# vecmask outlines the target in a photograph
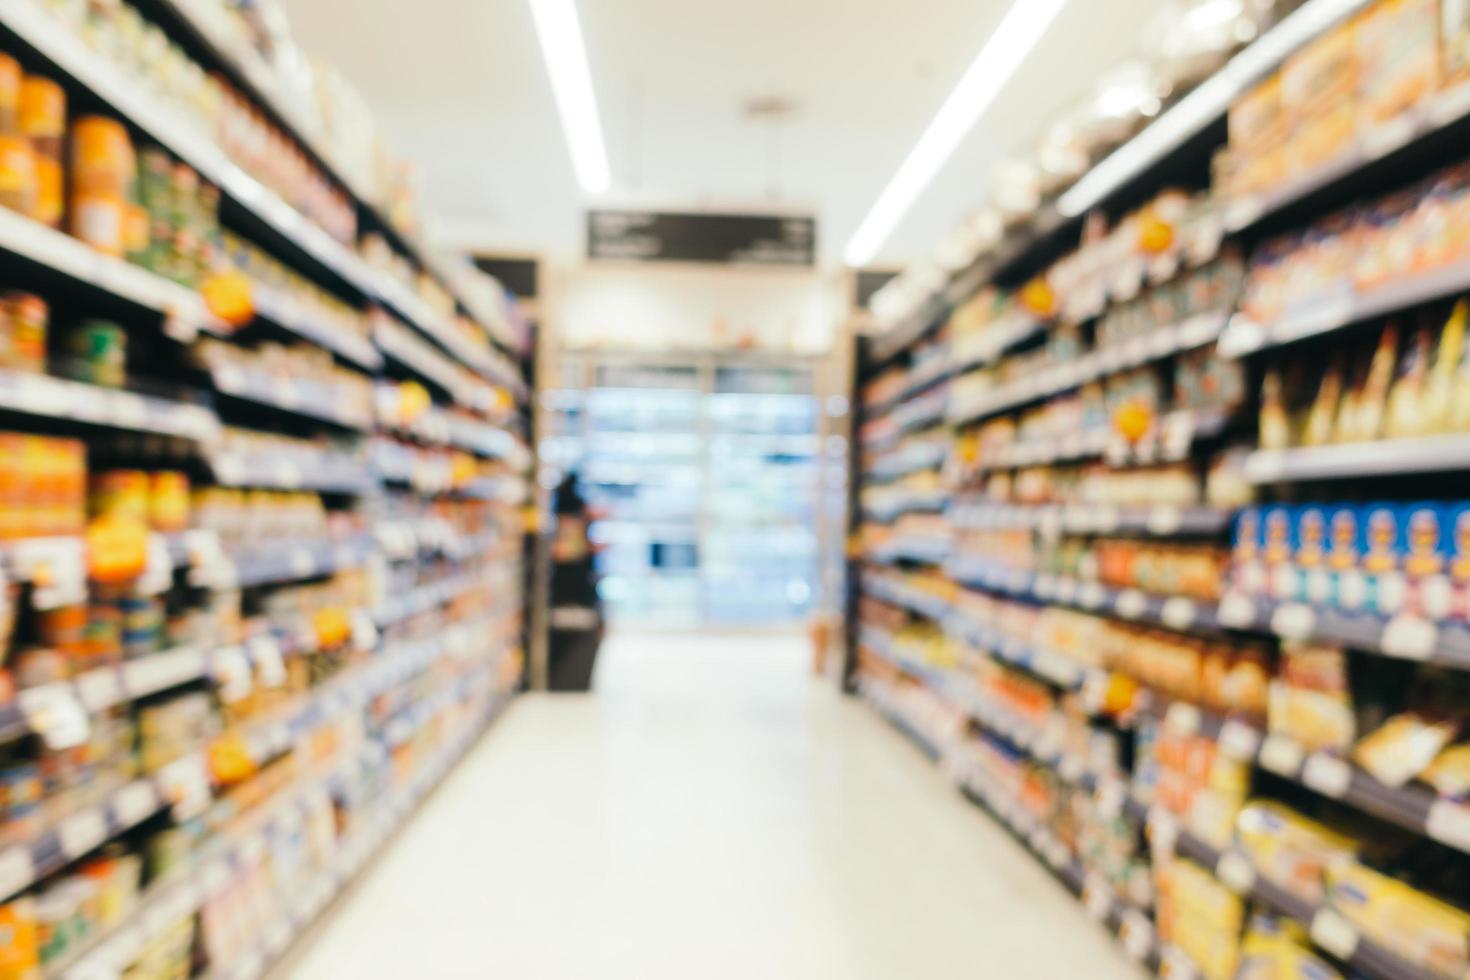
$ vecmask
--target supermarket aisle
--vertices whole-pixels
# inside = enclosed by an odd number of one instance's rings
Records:
[[[980,812],[960,799],[930,764],[867,708],[807,679],[808,650],[797,636],[618,636],[605,653],[601,695],[523,698],[447,782],[386,856],[281,975],[306,980],[403,977],[616,978],[960,978],[1135,977],[1135,970],[1074,900]]]

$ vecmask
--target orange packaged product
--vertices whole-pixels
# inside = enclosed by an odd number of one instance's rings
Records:
[[[23,73],[19,63],[8,55],[0,54],[0,135],[18,135],[18,114]]]
[[[133,524],[147,526],[149,515],[149,475],[143,471],[114,470],[97,474],[92,481],[90,510],[93,517],[121,519]]]
[[[156,531],[170,533],[183,531],[188,528],[189,520],[190,486],[186,474],[175,471],[163,471],[151,475],[148,495],[149,525]]]
[[[1288,173],[1300,173],[1326,164],[1350,148],[1356,136],[1359,115],[1357,105],[1360,81],[1355,25],[1349,23],[1330,32],[1289,58],[1282,68],[1282,96],[1289,136],[1286,148]]]
[[[46,343],[49,315],[49,308],[45,301],[33,294],[20,292],[0,293],[0,368],[40,373],[46,370]]]
[[[28,75],[22,80],[18,115],[20,133],[30,141],[35,154],[37,193],[32,217],[52,227],[59,227],[63,216],[64,200],[64,180],[62,159],[66,120],[66,99],[61,87],[49,79]]]
[[[24,475],[22,471],[23,457],[23,437],[16,433],[0,433],[0,540],[9,540],[19,536],[22,523],[21,503],[23,498]]]
[[[1362,15],[1356,26],[1357,55],[1360,74],[1359,104],[1363,122],[1369,126],[1379,126],[1391,122],[1432,95],[1439,88],[1441,73],[1438,24],[1439,0],[1381,0]]]
[[[31,215],[35,208],[38,188],[37,173],[34,150],[29,141],[17,135],[0,135],[0,205],[22,214]]]

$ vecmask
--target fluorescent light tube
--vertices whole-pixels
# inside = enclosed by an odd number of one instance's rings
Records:
[[[1067,218],[1082,215],[1227,112],[1232,102],[1300,47],[1323,33],[1329,28],[1367,5],[1367,0],[1308,0],[1153,122],[1140,133],[1102,161],[1058,199],[1058,211]]]
[[[574,0],[530,0],[531,10],[577,179],[585,194],[597,194],[606,191],[611,184],[611,175],[582,33]]]
[[[870,264],[898,224],[1002,90],[1065,5],[1068,0],[1015,0],[871,209],[845,248],[844,257],[849,266],[859,267]]]

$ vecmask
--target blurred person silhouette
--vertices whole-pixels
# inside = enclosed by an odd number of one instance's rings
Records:
[[[597,588],[593,549],[589,535],[590,522],[597,516],[585,498],[578,476],[574,470],[561,481],[554,494],[555,529],[551,550],[549,673],[549,688],[554,691],[590,691],[597,653],[604,633],[604,623]]]

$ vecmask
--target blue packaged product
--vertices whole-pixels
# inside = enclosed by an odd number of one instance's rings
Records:
[[[1407,597],[1407,584],[1403,571],[1405,548],[1404,524],[1409,508],[1394,503],[1380,502],[1363,506],[1360,518],[1362,568],[1367,578],[1368,599],[1367,605],[1370,610],[1386,616],[1394,615],[1404,607]]]
[[[1332,598],[1331,576],[1328,566],[1329,506],[1319,504],[1308,504],[1295,508],[1294,549],[1294,562],[1300,573],[1301,594],[1297,598],[1317,604],[1328,604]]]
[[[1236,518],[1232,543],[1232,587],[1247,594],[1260,595],[1266,592],[1266,579],[1263,562],[1262,511],[1257,507],[1246,507],[1240,511]]]
[[[1293,562],[1295,529],[1294,508],[1283,505],[1272,505],[1263,511],[1263,548],[1265,563],[1269,571],[1271,596],[1279,600],[1294,600],[1298,597],[1300,577]]]

